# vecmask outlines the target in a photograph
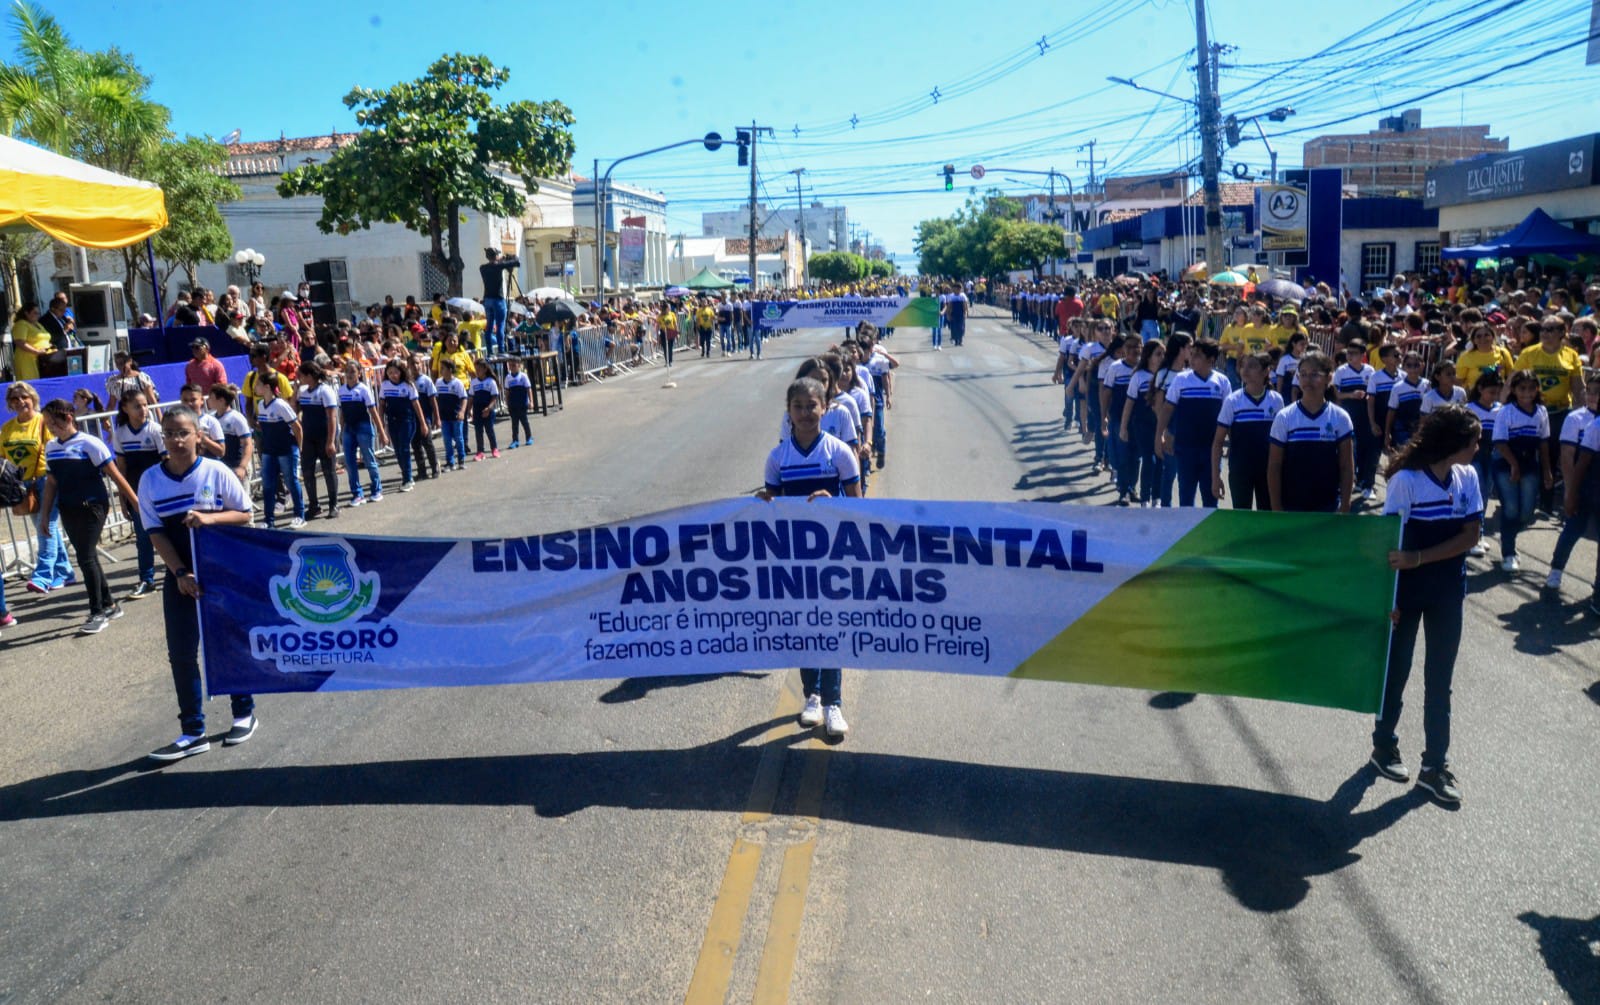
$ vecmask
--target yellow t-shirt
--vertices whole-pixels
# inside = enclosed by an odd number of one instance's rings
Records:
[[[1457,382],[1468,391],[1469,400],[1472,396],[1472,390],[1478,378],[1483,371],[1491,367],[1496,367],[1502,381],[1508,381],[1513,368],[1513,361],[1510,351],[1505,346],[1496,344],[1489,352],[1480,352],[1474,349],[1470,349],[1460,354],[1456,360]]]
[[[458,339],[463,346],[469,346],[475,351],[481,349],[483,342],[483,335],[487,325],[486,319],[475,319],[461,322],[457,327]]]
[[[1230,323],[1223,328],[1218,340],[1225,356],[1236,359],[1248,351],[1248,345],[1246,341],[1245,334],[1249,326]]]
[[[669,311],[658,316],[657,322],[660,330],[664,332],[669,332],[675,334],[678,330],[678,320],[677,315]]]
[[[37,412],[29,423],[23,423],[14,418],[0,426],[0,452],[20,469],[23,479],[35,479],[43,476],[46,471],[43,450],[45,439],[42,414]]]
[[[716,312],[714,308],[708,306],[699,308],[695,313],[695,320],[697,328],[704,330],[714,328],[716,321]]]
[[[1114,319],[1119,316],[1120,300],[1115,294],[1105,293],[1099,299],[1097,304],[1103,316]]]
[[[258,377],[258,371],[252,369],[245,377],[240,389],[243,396],[252,400],[259,410],[263,396],[257,389]],[[292,403],[294,399],[294,390],[291,381],[283,374],[275,370],[271,372],[276,379],[278,396]]]
[[[454,353],[447,353],[442,342],[434,346],[431,363],[432,376],[436,379],[443,379],[441,363],[447,359],[455,365],[455,378],[461,380],[464,386],[470,383],[475,373],[471,355],[463,349],[459,349]]]
[[[1578,352],[1563,344],[1555,354],[1548,353],[1539,345],[1533,345],[1523,351],[1515,361],[1516,370],[1528,369],[1533,371],[1538,378],[1543,402],[1548,409],[1563,410],[1571,407],[1572,376],[1582,374],[1582,364]]]
[[[25,319],[14,321],[12,337],[15,346],[28,345],[38,349],[50,350],[52,344],[50,335],[43,327]],[[13,366],[16,380],[39,380],[39,355],[18,349],[13,352]]]
[[[1264,351],[1271,345],[1277,344],[1274,339],[1273,333],[1276,329],[1269,325],[1260,325],[1252,323],[1236,328],[1245,345],[1245,353],[1250,354],[1256,354]]]

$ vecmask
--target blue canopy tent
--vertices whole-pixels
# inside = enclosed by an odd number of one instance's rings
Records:
[[[1557,222],[1541,209],[1535,209],[1524,221],[1510,231],[1490,241],[1474,245],[1441,249],[1441,259],[1477,260],[1486,258],[1527,257],[1535,255],[1552,255],[1567,259],[1600,255],[1600,238],[1576,231]]]

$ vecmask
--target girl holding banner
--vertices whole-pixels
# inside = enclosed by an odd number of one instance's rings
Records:
[[[1448,763],[1451,682],[1462,630],[1465,589],[1465,555],[1478,542],[1483,503],[1477,473],[1472,467],[1482,430],[1476,417],[1463,406],[1449,405],[1425,415],[1413,437],[1388,466],[1385,512],[1403,518],[1401,549],[1389,552],[1389,565],[1399,572],[1384,698],[1373,732],[1372,766],[1385,777],[1402,783],[1410,777],[1399,751],[1397,728],[1419,628],[1425,633],[1424,749],[1417,783],[1447,805],[1459,804],[1462,796]]]
[[[756,495],[768,501],[780,496],[799,497],[812,501],[840,495],[860,497],[859,467],[854,451],[842,441],[822,430],[823,417],[828,412],[830,392],[821,381],[803,377],[792,382],[786,395],[789,435],[772,450],[766,462],[763,488]],[[830,737],[843,737],[849,728],[842,712],[842,670],[838,668],[801,668],[801,678],[806,701],[798,722],[809,729],[822,724]]]

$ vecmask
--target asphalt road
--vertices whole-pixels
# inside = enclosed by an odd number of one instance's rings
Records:
[[[1467,800],[1451,812],[1363,769],[1370,723],[1361,715],[1277,703],[915,673],[846,672],[847,742],[825,746],[796,729],[797,674],[262,697],[257,738],[156,771],[143,771],[142,754],[177,735],[157,600],[137,601],[101,636],[77,636],[82,594],[10,595],[21,623],[0,641],[0,1005],[28,1002],[1015,1002],[1520,1002],[1600,1000],[1598,619],[1584,612],[1596,546],[1581,545],[1560,602],[1538,596],[1554,527],[1528,532],[1518,580],[1476,562],[1456,686],[1453,757]],[[766,361],[680,358],[673,390],[654,369],[571,394],[564,413],[533,423],[538,443],[318,527],[362,534],[483,535],[556,530],[754,490],[795,365],[835,334],[809,331],[769,343]],[[981,311],[964,348],[930,352],[924,331],[902,330],[888,346],[902,359],[888,466],[874,482],[875,495],[1106,504],[1112,497],[1059,422],[1060,391],[1048,382],[1053,346]],[[1421,745],[1419,681],[1401,727],[1412,766]],[[120,592],[133,585],[126,561],[112,576]]]

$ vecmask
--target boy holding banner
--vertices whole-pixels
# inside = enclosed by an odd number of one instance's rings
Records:
[[[138,502],[143,524],[167,570],[162,595],[168,652],[179,703],[182,733],[175,741],[150,753],[149,758],[158,762],[173,762],[211,749],[206,733],[199,656],[200,629],[197,599],[202,591],[192,572],[191,529],[203,526],[248,525],[251,514],[251,500],[238,478],[222,461],[199,457],[198,417],[189,407],[170,408],[162,420],[162,434],[168,454],[161,463],[145,471],[140,481]],[[253,696],[232,695],[233,724],[222,743],[235,746],[248,740],[257,728]]]

